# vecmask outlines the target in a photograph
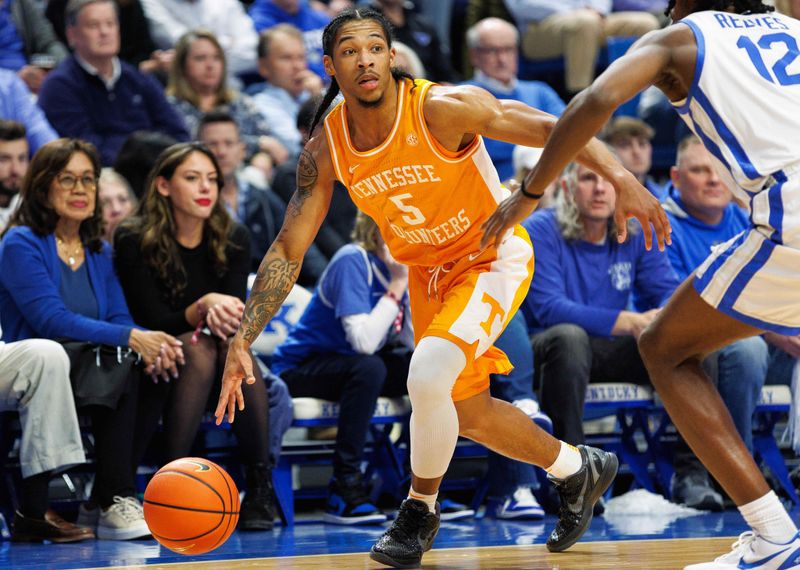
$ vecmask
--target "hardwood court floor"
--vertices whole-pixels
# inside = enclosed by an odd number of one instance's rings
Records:
[[[567,552],[556,554],[549,553],[543,545],[482,547],[449,549],[434,549],[425,555],[423,568],[455,570],[519,568],[532,569],[613,569],[630,568],[654,570],[668,570],[679,569],[688,564],[713,560],[719,554],[728,551],[735,538],[631,540],[579,543]],[[125,570],[208,570],[222,568],[229,570],[274,569],[300,569],[323,568],[327,570],[352,569],[378,569],[387,567],[371,561],[366,553],[359,553],[230,560],[125,566]]]

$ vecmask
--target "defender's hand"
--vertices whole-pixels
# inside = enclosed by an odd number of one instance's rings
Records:
[[[659,251],[664,251],[665,245],[671,245],[671,226],[667,216],[657,199],[638,183],[632,175],[626,182],[618,184],[615,212],[615,220],[618,230],[618,242],[623,243],[627,237],[627,219],[636,218],[642,227],[646,250],[651,250],[653,242],[653,230],[654,228]]]
[[[220,397],[215,412],[216,424],[221,425],[227,410],[228,422],[233,423],[237,406],[240,412],[244,410],[244,400],[241,385],[243,380],[252,385],[256,380],[253,373],[253,363],[249,349],[240,338],[235,338],[229,346],[222,381]]]
[[[488,246],[493,245],[498,246],[508,230],[528,217],[533,211],[539,200],[533,200],[524,196],[520,191],[516,191],[500,203],[498,207],[488,220],[482,224],[481,228],[484,232],[480,247],[482,251]]]

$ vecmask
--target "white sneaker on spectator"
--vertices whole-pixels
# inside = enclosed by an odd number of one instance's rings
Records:
[[[524,412],[541,428],[549,433],[552,433],[553,426],[552,421],[549,417],[541,411],[538,401],[528,398],[516,400],[511,403]]]
[[[85,505],[89,503],[82,503],[79,507],[78,515],[75,525],[91,528],[96,531],[98,524],[100,513],[100,509],[98,505],[93,508],[89,508]]]
[[[146,537],[151,535],[144,519],[143,508],[137,499],[133,497],[113,496],[114,503],[107,509],[100,512],[97,530],[97,538],[107,540],[128,540]]]
[[[502,503],[490,501],[488,508],[488,514],[493,517],[499,519],[521,519],[532,520],[544,518],[544,511],[533,495],[529,487],[519,487],[511,496],[506,498]]]
[[[800,568],[800,533],[796,534],[788,543],[781,544],[770,542],[752,531],[748,531],[741,534],[738,539],[732,546],[732,551],[717,558],[712,562],[689,565],[683,570],[724,570],[743,569],[764,570],[795,569]]]

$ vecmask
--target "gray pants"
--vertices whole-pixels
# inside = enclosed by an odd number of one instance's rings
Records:
[[[21,471],[23,479],[47,471],[66,468],[86,461],[81,439],[69,376],[69,361],[63,348],[57,342],[41,339],[33,339],[6,344],[0,342],[0,411],[16,410],[19,414],[22,433],[20,452]]]

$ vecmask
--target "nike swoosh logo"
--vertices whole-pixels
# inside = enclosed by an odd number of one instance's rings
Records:
[[[782,554],[786,552],[789,548],[788,547],[784,549],[774,553],[767,557],[748,563],[744,563],[744,558],[743,556],[736,567],[742,570],[746,570],[756,568],[765,564],[771,560]]]
[[[181,460],[185,463],[189,463],[199,468],[194,471],[196,472],[210,471],[210,467],[206,464],[188,459]]]
[[[360,167],[360,164],[356,164],[349,167],[348,168],[348,172],[351,174],[358,168]]]
[[[475,253],[469,254],[468,259],[470,261],[472,261],[484,253],[485,250],[481,250],[481,251]]]

